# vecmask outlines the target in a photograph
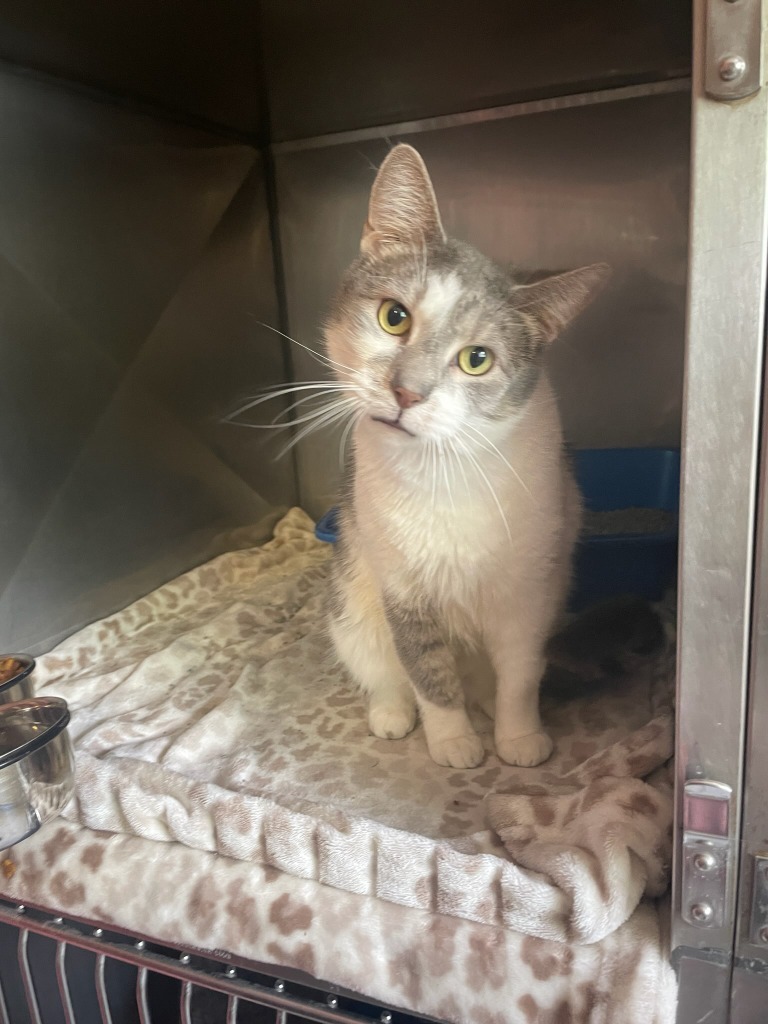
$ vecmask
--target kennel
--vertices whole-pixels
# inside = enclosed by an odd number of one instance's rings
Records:
[[[471,7],[428,0],[362,4],[344,0],[169,1],[162,4],[7,0],[0,12],[0,184],[3,544],[0,548],[0,648],[40,654],[39,687],[70,699],[79,747],[75,808],[5,855],[0,882],[0,1021],[410,1021],[420,1014],[449,1022],[669,1021],[677,992],[677,1024],[756,1024],[768,1015],[768,863],[765,758],[766,447],[762,414],[768,100],[762,83],[765,5],[755,0],[634,1],[608,6],[585,0],[539,5],[483,0]],[[489,762],[473,779],[451,778],[405,753],[367,747],[335,777],[333,731],[357,739],[354,697],[337,688],[326,719],[273,650],[294,643],[307,679],[323,655],[310,636],[326,555],[310,524],[334,503],[340,432],[314,433],[276,460],[285,439],[226,420],[229,413],[262,388],[325,377],[310,349],[339,274],[355,252],[374,170],[395,140],[415,143],[431,169],[446,228],[499,260],[551,271],[601,260],[614,266],[611,286],[550,353],[568,441],[578,448],[682,448],[674,857],[670,898],[663,851],[625,846],[633,893],[611,890],[612,924],[583,924],[541,863],[515,862],[484,825],[485,795],[509,796],[513,780]],[[659,811],[671,791],[663,745],[673,721],[667,694],[653,691],[651,720],[635,700],[582,714],[583,735],[562,732],[570,784],[601,785],[583,773],[575,743],[614,749],[631,740],[644,769],[615,771]],[[290,414],[288,393],[247,412],[252,427]],[[304,724],[289,736],[279,714],[309,698]],[[266,720],[276,728],[250,760],[248,731]],[[248,712],[257,676],[256,664],[275,696]],[[285,612],[280,638],[250,594]],[[558,808],[531,806],[541,828]],[[188,716],[211,712],[203,733]]]

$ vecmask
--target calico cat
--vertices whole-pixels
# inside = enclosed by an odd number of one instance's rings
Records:
[[[477,699],[494,720],[497,755],[512,765],[534,766],[549,757],[553,744],[541,727],[538,690],[545,666],[545,648],[567,596],[574,543],[580,528],[581,500],[564,451],[558,410],[542,362],[545,348],[589,301],[606,276],[608,268],[598,264],[523,286],[469,245],[446,237],[427,169],[415,149],[399,144],[388,154],[374,182],[359,253],[343,278],[326,327],[326,349],[340,386],[353,396],[356,414],[332,580],[334,598],[330,629],[338,657],[368,696],[370,730],[379,737],[401,738],[414,728],[418,707],[431,757],[439,764],[464,769],[480,764],[485,752],[465,710],[464,678],[481,689]]]

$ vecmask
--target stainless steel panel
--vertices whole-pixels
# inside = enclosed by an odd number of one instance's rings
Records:
[[[729,959],[733,952],[736,899],[729,895],[721,928],[685,922],[680,913],[685,894],[681,888],[682,792],[686,779],[711,778],[733,789],[728,835],[733,865],[738,858],[752,572],[755,499],[763,355],[766,260],[766,148],[768,144],[768,90],[732,106],[706,98],[704,91],[704,56],[705,0],[695,4],[695,62],[693,110],[692,203],[683,462],[677,753],[678,818],[676,823],[673,946],[715,949]],[[724,1019],[726,1006],[712,1003],[713,1020]]]
[[[674,93],[544,112],[485,122],[408,135],[407,140],[421,150],[432,173],[447,230],[472,242],[495,259],[534,268],[569,268],[601,259],[612,263],[616,271],[609,289],[553,348],[551,363],[569,439],[579,445],[661,445],[678,443],[681,410],[688,205],[688,94]],[[303,344],[318,344],[320,322],[342,271],[356,251],[375,170],[394,138],[309,150],[275,149],[278,197],[290,333]],[[338,475],[338,435],[309,438],[299,453],[303,505],[317,515],[334,498]],[[297,379],[323,377],[323,371],[303,350],[293,350]]]
[[[692,956],[684,956],[679,960],[678,973],[678,1007],[676,1024],[728,1024],[728,1010],[730,971],[729,965],[709,959]]]
[[[762,428],[754,578],[755,582],[752,619],[751,658],[745,763],[740,885],[736,953],[742,962],[742,973],[752,971],[768,975],[768,811],[768,417],[764,398]],[[739,1024],[756,1019],[745,1012],[744,1016],[733,1016],[734,1024]],[[738,984],[742,1002],[748,983],[743,978]],[[768,371],[764,376],[764,397],[768,390]],[[768,994],[768,982],[756,989]],[[764,1005],[763,1019],[768,1018],[768,1000]],[[734,1002],[736,995],[737,981],[734,977]]]
[[[258,521],[276,505],[294,500],[291,461],[277,464],[257,432],[224,426],[219,419],[252,389],[284,379],[284,355],[279,337],[258,327],[277,318],[262,164],[255,150],[79,97],[31,79],[5,75],[0,90],[0,359],[2,363],[0,417],[0,647],[37,650],[84,622],[121,605],[207,555],[227,529]]]
[[[768,974],[763,970],[755,970],[755,965],[748,963],[744,965],[738,965],[734,971],[733,978],[729,1024],[764,1024],[768,1017]]]
[[[238,0],[218,0],[214,7],[203,0],[165,0],[161,3],[102,3],[97,0],[67,0],[66,4],[45,0],[4,0],[0,14],[0,59],[160,107],[182,117],[205,120],[244,133],[262,134],[265,128],[259,52],[259,3],[243,3]]]
[[[273,141],[485,107],[532,97],[562,95],[588,88],[660,79],[687,74],[690,63],[690,5],[684,0],[626,0],[619,4],[601,4],[591,0],[560,0],[543,4],[505,0],[478,0],[473,4],[446,3],[441,0],[390,0],[386,3],[360,3],[353,0],[265,0],[262,4],[265,60]]]

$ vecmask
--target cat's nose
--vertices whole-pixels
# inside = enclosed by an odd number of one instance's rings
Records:
[[[403,410],[407,409],[423,400],[423,396],[419,394],[399,386],[392,389],[399,407]]]

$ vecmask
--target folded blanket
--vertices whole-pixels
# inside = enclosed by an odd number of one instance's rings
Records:
[[[13,899],[171,944],[230,956],[295,968],[383,1003],[458,1024],[675,1024],[676,983],[669,963],[664,924],[669,910],[643,901],[627,922],[598,944],[577,947],[529,937],[498,926],[482,925],[346,892],[242,861],[186,848],[176,843],[154,843],[136,836],[95,833],[65,821],[54,822],[13,852],[16,869],[11,880],[0,878],[0,890]]]
[[[402,741],[383,741],[368,735],[364,703],[333,662],[324,628],[328,547],[314,539],[312,522],[294,509],[277,526],[274,539],[262,547],[231,552],[172,581],[121,612],[86,628],[39,661],[38,690],[66,697],[73,712],[71,730],[77,746],[77,793],[65,815],[93,829],[171,842],[250,864],[268,865],[295,876],[427,912],[508,928],[533,936],[587,943],[598,941],[626,921],[643,895],[654,897],[666,888],[670,856],[671,788],[663,767],[672,754],[671,651],[622,690],[544,708],[557,748],[551,761],[535,770],[507,767],[492,754],[491,724],[477,713],[489,754],[483,766],[471,772],[440,768],[428,757],[421,728]]]

